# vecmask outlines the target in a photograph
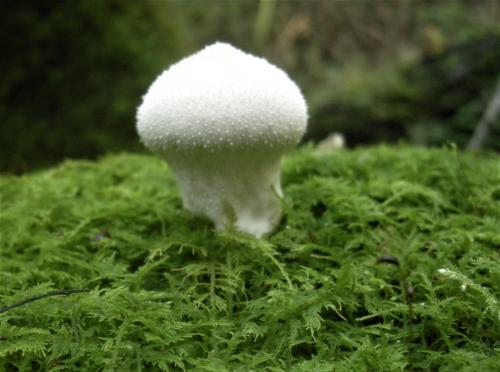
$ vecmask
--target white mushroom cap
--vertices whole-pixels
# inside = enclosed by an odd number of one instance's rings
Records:
[[[283,71],[262,59],[243,52],[226,43],[215,43],[171,66],[155,80],[144,97],[137,113],[137,130],[144,144],[152,150],[165,158],[170,165],[180,186],[185,208],[197,214],[205,215],[214,221],[217,228],[225,228],[232,223],[239,229],[257,236],[270,232],[279,221],[281,208],[275,193],[281,195],[279,177],[281,155],[299,142],[305,130],[307,122],[307,109],[305,101],[298,87]]]

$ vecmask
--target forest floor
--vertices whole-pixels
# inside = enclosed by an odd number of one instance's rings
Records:
[[[493,371],[500,363],[500,263],[500,155],[492,153],[463,153],[454,148],[424,149],[400,145],[322,152],[307,146],[288,155],[283,164],[284,218],[273,235],[261,240],[233,232],[214,233],[211,223],[184,212],[175,182],[165,163],[153,156],[128,154],[107,155],[98,161],[67,161],[56,167],[21,176],[0,176],[0,308],[55,290],[89,289],[83,292],[43,298],[0,312],[0,371],[64,370],[71,371],[121,370],[284,371],[400,371],[404,370]]]

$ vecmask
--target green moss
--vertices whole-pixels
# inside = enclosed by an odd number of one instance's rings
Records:
[[[498,303],[500,276],[500,156],[492,154],[461,154],[452,149],[432,149],[378,147],[319,155],[311,147],[294,152],[284,163],[285,217],[274,235],[263,241],[233,233],[214,233],[209,222],[184,213],[174,179],[163,162],[151,156],[125,154],[108,156],[97,162],[69,161],[53,169],[19,177],[0,177],[0,307],[56,289],[89,288],[90,292],[38,300],[0,314],[0,370],[199,370],[340,371],[463,370],[492,371],[498,363],[500,316]],[[398,259],[400,266],[377,262],[384,255],[383,262]],[[413,295],[401,288],[413,288]]]

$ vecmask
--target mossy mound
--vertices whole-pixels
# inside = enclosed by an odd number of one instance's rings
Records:
[[[1,228],[0,249],[0,307],[54,290],[85,287],[91,291],[64,297],[48,297],[0,313],[0,371],[62,370],[77,371],[201,370],[338,371],[464,370],[487,371],[498,368],[500,323],[498,298],[500,290],[500,156],[492,154],[462,154],[452,148],[431,150],[402,147],[380,147],[320,154],[310,147],[295,152],[284,162],[285,217],[274,235],[261,241],[234,232],[215,234],[210,223],[183,212],[174,179],[163,162],[151,156],[125,154],[108,156],[97,162],[69,161],[53,169],[19,177],[0,177]]]

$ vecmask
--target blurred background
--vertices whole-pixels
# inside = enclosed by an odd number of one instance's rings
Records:
[[[246,51],[263,56],[286,71],[302,88],[309,105],[310,119],[306,141],[320,141],[333,132],[343,132],[349,147],[362,144],[401,142],[425,145],[453,143],[465,148],[495,93],[500,71],[500,0],[400,1],[258,1],[147,1],[121,0],[7,1],[2,2],[1,22],[0,147],[0,172],[21,173],[53,165],[66,158],[94,158],[111,151],[144,151],[135,133],[135,111],[151,81],[170,64],[217,40],[229,42]],[[482,147],[495,151],[500,150],[500,124],[494,121]]]

